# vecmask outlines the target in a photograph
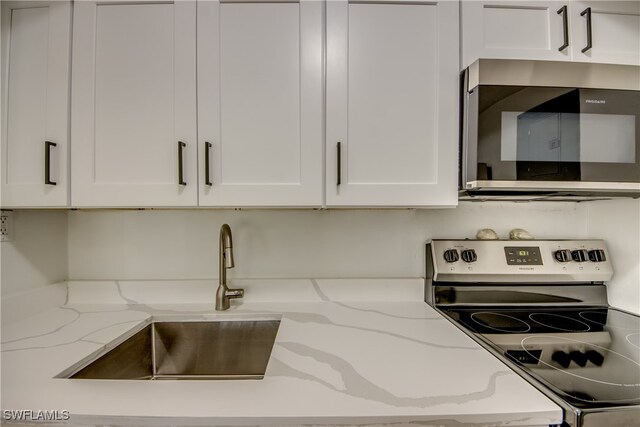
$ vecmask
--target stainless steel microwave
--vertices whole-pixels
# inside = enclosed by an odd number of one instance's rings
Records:
[[[462,75],[462,104],[460,174],[461,199],[545,199],[549,198],[582,199],[617,197],[640,197],[640,67],[623,65],[514,60],[482,60],[475,61]]]

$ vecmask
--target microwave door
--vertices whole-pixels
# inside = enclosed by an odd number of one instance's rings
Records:
[[[578,90],[574,90],[552,99],[518,115],[517,120],[516,172],[517,180],[530,181],[567,181],[580,180],[580,123]]]
[[[547,176],[556,176],[560,171],[559,164],[561,160],[561,150],[560,113],[525,113],[518,116],[517,123],[517,180],[530,180],[543,179]]]

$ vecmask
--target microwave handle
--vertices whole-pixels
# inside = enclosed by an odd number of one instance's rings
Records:
[[[563,45],[558,48],[559,51],[562,51],[568,47],[569,47],[568,21],[568,13],[567,6],[565,5],[557,11],[557,15],[562,15],[563,23]]]
[[[580,13],[580,16],[586,16],[587,43],[587,44],[581,51],[583,54],[592,48],[592,26],[591,11],[591,7],[588,7]]]

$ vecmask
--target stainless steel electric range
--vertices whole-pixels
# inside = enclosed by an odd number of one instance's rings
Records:
[[[613,275],[611,260],[605,242],[600,240],[537,240],[533,241],[475,240],[435,240],[427,244],[425,300],[478,342],[563,408],[565,426],[640,426],[640,317],[608,306],[605,284]]]

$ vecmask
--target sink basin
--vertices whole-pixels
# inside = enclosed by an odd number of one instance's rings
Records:
[[[241,320],[239,321],[156,321],[152,322],[116,346],[99,354],[94,358],[79,365],[68,375],[60,375],[65,378],[87,379],[159,380],[164,379],[263,379],[279,326],[280,320]]]

